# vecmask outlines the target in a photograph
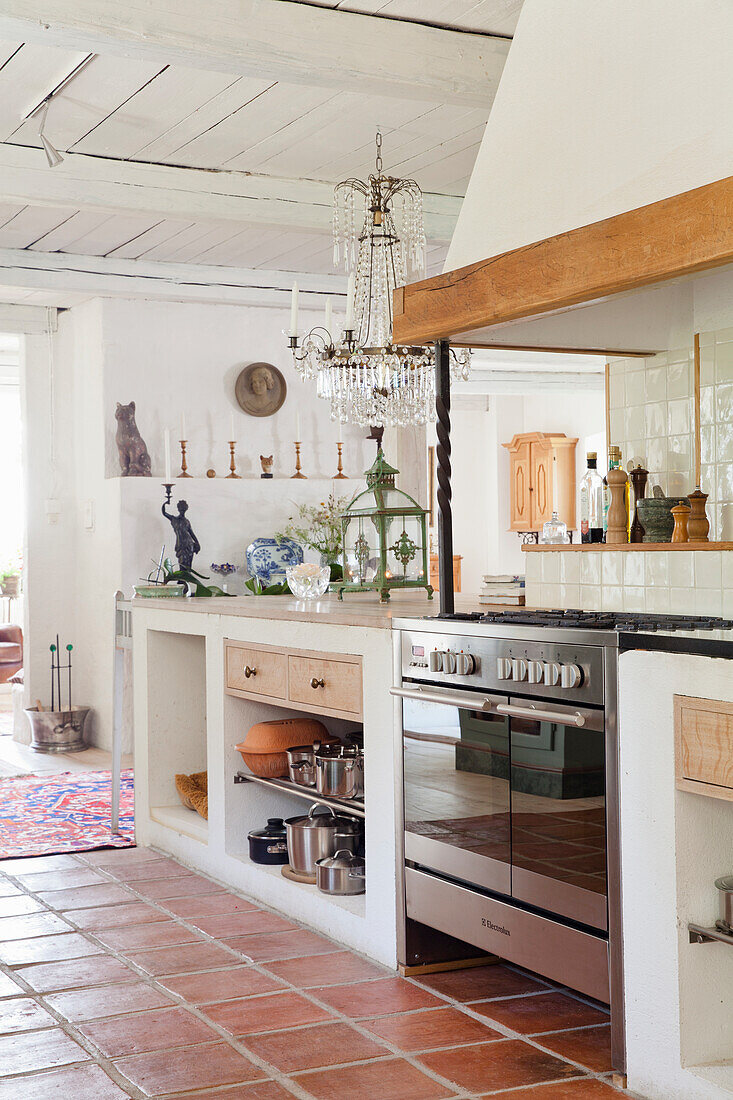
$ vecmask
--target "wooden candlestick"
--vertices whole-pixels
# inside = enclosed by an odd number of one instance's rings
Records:
[[[230,472],[227,476],[227,479],[240,479],[240,475],[236,473],[235,451],[236,441],[229,441],[230,457]]]
[[[642,543],[643,539],[644,531],[638,517],[638,501],[645,498],[645,494],[648,474],[647,470],[638,465],[635,469],[630,472],[630,479],[632,484],[634,496],[634,510],[633,519],[630,530],[629,543]]]
[[[348,479],[348,476],[343,473],[342,454],[343,443],[337,442],[338,461],[337,466],[337,473],[334,478],[334,480],[344,479]]]
[[[301,443],[297,441],[294,443],[296,456],[296,463],[295,461],[296,472],[292,475],[291,479],[306,479],[308,476],[301,473],[300,451]]]
[[[192,476],[187,472],[186,451],[187,440],[180,440],[181,456],[181,470],[178,476],[181,478],[189,478]]]
[[[688,533],[688,541],[695,542],[709,542],[709,523],[706,513],[706,502],[708,498],[708,494],[703,493],[698,485],[694,493],[687,495],[690,503],[690,514],[687,527]]]
[[[620,467],[608,469],[607,482],[611,496],[607,519],[606,543],[615,545],[628,543],[628,516],[625,497],[628,478],[627,473]]]
[[[671,543],[684,543],[688,542],[688,522],[691,510],[689,506],[684,504],[679,504],[671,508],[671,512],[674,518],[674,527],[671,539]]]

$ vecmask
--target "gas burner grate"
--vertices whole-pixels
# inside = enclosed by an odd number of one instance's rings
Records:
[[[643,613],[599,611],[585,611],[578,609],[559,609],[537,610],[519,609],[484,613],[475,612],[441,615],[437,618],[459,621],[478,622],[482,624],[502,624],[556,628],[601,630],[622,632],[627,631],[653,632],[658,631],[697,630],[704,631],[733,629],[733,621],[709,616],[649,614]]]

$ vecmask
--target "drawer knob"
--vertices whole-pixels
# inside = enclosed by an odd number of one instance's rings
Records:
[[[311,680],[311,687],[314,689],[321,688],[325,687],[325,682],[323,678],[319,678],[313,677]]]
[[[256,667],[250,667],[248,664],[244,669],[244,674],[246,678],[249,678],[256,675],[257,671]]]

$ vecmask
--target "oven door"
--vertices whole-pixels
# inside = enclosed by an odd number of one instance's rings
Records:
[[[607,930],[605,747],[603,711],[568,707],[514,698],[498,709],[510,719],[511,779],[512,893],[518,900],[600,930]]]
[[[427,869],[507,895],[511,894],[510,754],[508,717],[497,712],[497,705],[507,703],[506,697],[426,687],[405,686],[392,691],[403,699],[405,858]]]

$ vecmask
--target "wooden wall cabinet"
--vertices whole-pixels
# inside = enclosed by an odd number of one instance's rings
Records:
[[[570,530],[576,528],[576,498],[575,453],[578,438],[569,438],[563,433],[534,433],[517,434],[510,442],[504,444],[510,455],[510,531],[540,531],[544,523],[550,519],[554,508]]]
[[[430,554],[430,582],[436,592],[439,591],[439,558],[437,554]],[[461,593],[461,569],[462,555],[453,555],[453,571],[454,593]]]

